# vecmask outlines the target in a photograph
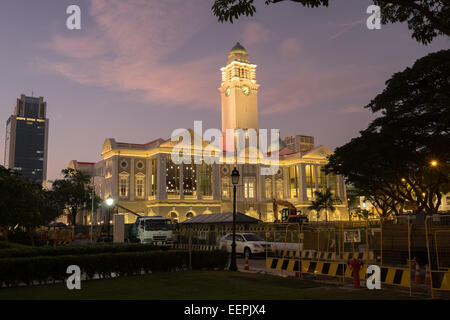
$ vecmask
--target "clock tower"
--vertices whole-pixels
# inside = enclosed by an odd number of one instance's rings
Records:
[[[246,49],[238,42],[232,49],[228,57],[227,65],[220,69],[222,75],[221,86],[219,90],[221,94],[222,116],[222,131],[225,135],[226,129],[248,129],[252,128],[258,131],[258,117],[257,94],[259,86],[256,82],[256,75],[255,73],[256,65],[250,63]]]

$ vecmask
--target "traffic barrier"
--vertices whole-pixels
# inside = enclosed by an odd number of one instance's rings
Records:
[[[384,267],[383,267],[381,267],[381,283],[387,284],[390,285],[406,287],[410,287],[411,285],[411,277],[410,270],[407,268]]]
[[[334,252],[318,252],[314,250],[302,250],[301,255],[302,259],[313,259],[322,260],[337,261],[341,260],[346,261],[350,260],[354,258],[365,261],[374,261],[374,251],[364,252],[344,252],[341,259],[338,253]],[[273,252],[275,256],[280,257],[296,258],[299,257],[299,252],[295,250],[274,250]]]
[[[249,270],[249,266],[248,255],[247,257],[246,255],[245,260],[244,270]]]
[[[197,245],[193,244],[195,245],[191,245],[191,249],[194,250],[211,251],[220,249],[219,248],[219,246],[213,245]],[[172,246],[174,249],[187,250],[189,249],[189,245],[187,244],[181,243],[183,244],[177,243]]]
[[[450,272],[435,271],[431,271],[431,278],[432,288],[436,290],[450,290]]]
[[[327,276],[338,277],[352,278],[352,269],[345,263],[305,260],[301,260],[301,272],[310,274]],[[410,287],[410,273],[408,269],[404,268],[381,267],[381,275],[380,279],[383,284],[406,287]],[[269,269],[281,271],[300,272],[300,260],[296,259],[267,258],[266,263],[266,268]],[[366,275],[367,265],[363,265],[359,272],[360,279],[362,280],[366,279]],[[441,281],[447,285],[446,281],[450,281],[450,273],[448,273],[448,280]],[[449,289],[450,287],[450,283],[448,283]]]

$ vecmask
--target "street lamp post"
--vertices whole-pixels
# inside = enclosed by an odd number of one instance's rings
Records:
[[[236,244],[235,240],[236,236],[236,187],[239,181],[239,179],[240,175],[238,171],[235,167],[231,175],[233,187],[233,219],[232,230],[233,228],[232,247],[231,260],[229,270],[232,271],[236,271],[238,270],[236,260]]]
[[[91,198],[92,196],[91,207],[91,218],[90,237],[90,241],[92,244],[93,240],[93,224],[94,206],[95,189],[94,186],[94,177],[92,177],[92,193]]]
[[[111,211],[111,207],[112,207],[114,203],[114,199],[112,197],[108,197],[105,201],[108,207],[108,214],[107,221],[108,225],[107,229],[108,237],[110,234],[110,229]]]

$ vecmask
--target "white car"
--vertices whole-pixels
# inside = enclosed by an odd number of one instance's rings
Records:
[[[245,257],[250,257],[253,255],[265,255],[266,249],[266,241],[259,236],[255,234],[251,233],[235,233],[236,249],[236,253],[241,254]],[[228,234],[221,238],[219,247],[231,253],[232,249],[231,245],[233,236],[232,234]]]

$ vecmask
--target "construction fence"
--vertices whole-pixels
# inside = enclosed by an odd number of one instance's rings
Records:
[[[368,266],[375,265],[381,267],[381,284],[402,287],[410,292],[431,292],[433,296],[450,293],[450,215],[439,215],[427,216],[422,214],[400,217],[390,220],[378,220],[343,222],[312,222],[300,224],[290,223],[264,223],[253,225],[237,225],[236,233],[254,233],[266,242],[265,265],[268,272],[295,276],[301,278],[313,277],[330,279],[341,283],[352,280],[352,271],[348,264],[349,260],[356,259],[363,261],[359,276],[363,280],[367,278],[366,271]],[[209,250],[223,247],[225,235],[233,233],[231,225],[221,226],[210,225],[187,228],[178,231],[174,247]]]

